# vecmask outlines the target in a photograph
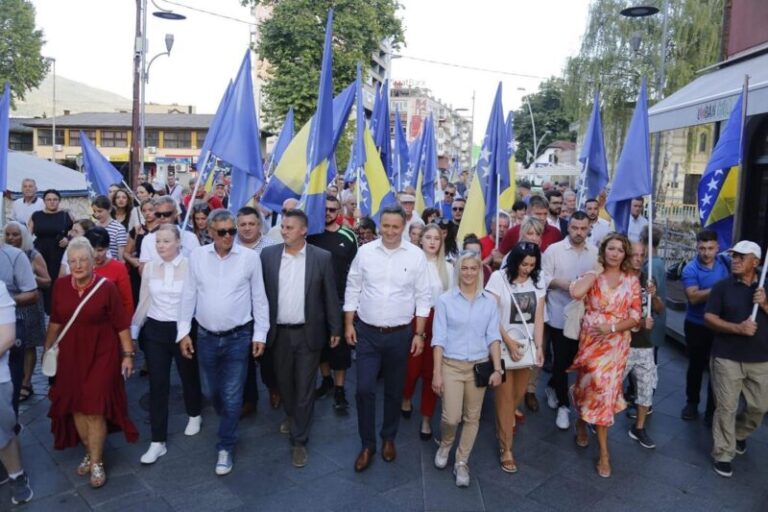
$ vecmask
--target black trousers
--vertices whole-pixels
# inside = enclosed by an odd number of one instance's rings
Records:
[[[689,359],[689,363],[686,378],[686,394],[687,402],[698,405],[704,371],[709,367],[713,335],[712,331],[704,325],[694,323],[686,320],[684,324],[684,332],[686,340],[686,349]],[[708,385],[706,411],[711,414],[714,410],[715,404],[711,384]]]
[[[277,380],[273,364],[273,357],[271,348],[265,348],[264,352],[258,361],[249,355],[246,375],[246,379],[243,390],[243,403],[249,403],[255,405],[259,399],[259,395],[257,377],[257,363],[261,371],[261,379],[263,384],[269,389],[274,389],[278,387]]]
[[[196,359],[187,359],[182,356],[179,346],[176,342],[176,322],[163,322],[148,318],[143,327],[140,335],[148,367],[150,390],[150,419],[153,442],[165,442],[167,437],[168,418],[169,412],[170,370],[172,361],[175,360],[182,386],[186,412],[189,416],[200,416],[202,397],[198,363]],[[193,336],[193,343],[197,336]]]
[[[570,406],[570,402],[568,394],[568,376],[566,371],[572,364],[578,350],[579,342],[575,340],[565,337],[562,329],[548,327],[552,344],[553,361],[550,385],[555,391],[560,406]]]
[[[309,431],[313,413],[315,394],[315,383],[320,360],[320,350],[313,350],[308,346],[304,327],[278,327],[274,344],[270,347],[272,351],[272,360],[286,415],[291,418],[290,429],[290,440],[292,445],[305,445],[308,440]]]

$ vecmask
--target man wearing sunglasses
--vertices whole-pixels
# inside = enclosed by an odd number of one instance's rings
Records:
[[[337,197],[330,195],[326,197],[325,220],[325,232],[307,237],[307,243],[326,250],[332,254],[332,262],[335,278],[336,289],[340,304],[343,303],[347,278],[351,264],[357,253],[357,240],[353,231],[347,227],[339,225],[336,221],[340,208],[340,203]],[[320,371],[322,378],[322,383],[316,391],[315,398],[319,399],[326,398],[333,390],[334,402],[334,409],[337,414],[346,414],[349,404],[345,396],[345,382],[346,372],[351,366],[351,348],[345,343],[340,343],[333,347],[324,343],[320,357]],[[339,311],[341,321],[343,317],[343,312]],[[334,373],[333,378],[330,371]]]
[[[269,325],[269,309],[265,295],[260,258],[255,252],[234,243],[237,232],[234,216],[228,210],[216,209],[208,217],[209,232],[214,242],[194,250],[189,258],[189,271],[182,290],[180,313],[177,329],[177,336],[182,356],[192,359],[196,352],[190,337],[193,317],[198,323],[197,349],[204,393],[209,396],[220,419],[218,431],[216,474],[221,476],[230,473],[233,467],[233,453],[237,439],[237,428],[241,412],[244,382],[246,378],[248,357],[258,357],[263,354]]]
[[[155,207],[155,217],[157,221],[156,231],[159,226],[165,224],[177,225],[178,216],[177,203],[172,197],[167,195],[154,198],[152,202]],[[140,269],[141,271],[146,263],[155,259],[159,258],[156,249],[156,234],[153,232],[146,235],[142,241],[140,255]],[[188,258],[192,251],[200,246],[199,240],[194,233],[185,230],[180,232],[181,238],[181,253]]]
[[[443,192],[444,196],[441,202],[441,217],[447,219],[452,217],[452,212],[451,208],[454,200],[457,196],[456,186],[450,183],[445,187]]]

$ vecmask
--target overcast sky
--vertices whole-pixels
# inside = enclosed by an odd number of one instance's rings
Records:
[[[401,13],[406,29],[406,47],[400,51],[405,56],[543,77],[560,73],[567,57],[577,52],[586,22],[589,0],[399,0],[405,6]],[[152,65],[146,96],[147,102],[193,104],[200,113],[213,113],[229,79],[234,76],[248,44],[250,29],[248,24],[187,9],[177,4],[208,10],[247,22],[252,20],[248,9],[240,6],[239,0],[181,0],[170,2],[158,0],[158,4],[186,15],[185,21],[168,21],[148,16],[149,56],[164,51],[164,34],[171,31],[176,38],[171,57],[161,57]],[[58,75],[131,98],[132,92],[132,63],[135,23],[135,0],[32,0],[37,10],[37,24],[44,32],[46,43],[42,54],[56,58]],[[392,75],[393,80],[416,79],[432,90],[434,96],[455,107],[471,109],[473,90],[476,95],[474,140],[482,140],[495,89],[499,81],[503,82],[505,111],[519,107],[522,94],[517,87],[535,90],[540,80],[431,64],[406,58],[393,60]]]

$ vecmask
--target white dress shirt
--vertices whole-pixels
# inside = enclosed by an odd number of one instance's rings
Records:
[[[436,305],[438,297],[448,290],[452,288],[453,284],[453,272],[454,268],[452,264],[448,262],[445,263],[447,268],[448,284],[447,288],[444,288],[438,269],[437,262],[432,260],[427,260],[428,277],[431,294],[431,302],[433,307]]]
[[[598,217],[597,221],[591,226],[588,242],[598,248],[602,240],[606,235],[612,231],[611,224],[606,220],[602,218]]]
[[[276,318],[277,324],[305,324],[305,285],[306,263],[306,242],[303,247],[295,256],[283,250],[278,278],[278,308]]]
[[[636,218],[630,215],[629,220],[627,235],[631,242],[639,242],[643,231],[647,230],[648,226],[648,220],[644,216],[640,215]]]
[[[42,198],[36,197],[34,201],[30,203],[24,201],[26,200],[22,197],[13,201],[10,219],[26,225],[34,212],[43,210],[44,206],[44,202]]]
[[[570,238],[566,237],[565,239],[549,246],[542,257],[542,275],[546,275],[548,280],[558,279],[572,282],[585,272],[593,269],[598,257],[598,252],[596,247],[587,241],[581,249],[574,248],[570,242]],[[556,289],[549,289],[546,299],[548,322],[551,327],[563,330],[564,324],[564,308],[572,299],[568,290]]]
[[[180,254],[170,262],[159,258],[148,263],[144,268],[138,302],[131,326],[132,339],[138,339],[139,330],[144,323],[147,317],[163,322],[176,322],[179,318],[182,288],[188,271],[188,263],[187,258]]]
[[[343,311],[348,312],[356,312],[361,320],[367,324],[379,327],[395,327],[410,323],[414,315],[427,318],[432,304],[426,257],[421,249],[407,242],[402,242],[398,248],[391,250],[384,247],[381,238],[360,247],[356,256],[351,265],[348,276]]]
[[[212,243],[195,249],[189,257],[189,271],[182,292],[180,317],[178,323],[177,342],[190,333],[193,315],[204,329],[213,332],[227,331],[254,320],[252,341],[265,342],[269,326],[268,305],[264,289],[260,258],[255,252],[234,244],[229,254],[222,258],[216,252]]]
[[[153,260],[160,259],[156,249],[156,232],[147,234],[142,240],[140,258],[140,262],[145,263]],[[186,231],[180,231],[181,241],[181,254],[186,257],[189,257],[194,249],[195,249],[201,246],[197,237],[194,233],[184,230]]]

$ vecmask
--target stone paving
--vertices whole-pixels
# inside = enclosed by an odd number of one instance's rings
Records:
[[[470,462],[472,480],[469,489],[455,487],[450,469],[439,471],[432,466],[436,444],[418,439],[419,414],[401,422],[396,462],[384,463],[378,455],[370,469],[358,475],[352,468],[359,446],[354,408],[343,418],[333,413],[331,399],[318,401],[309,447],[309,465],[301,470],[291,467],[288,440],[277,431],[283,412],[270,409],[262,399],[257,414],[242,421],[234,471],[226,477],[214,476],[216,418],[211,407],[205,407],[203,431],[193,438],[182,435],[186,423],[178,383],[173,386],[168,453],[152,466],[141,466],[139,459],[149,442],[145,394],[148,386],[146,378],[133,377],[128,384],[130,414],[142,434],[139,443],[127,445],[120,434],[109,436],[105,459],[109,479],[105,488],[94,490],[73,471],[82,456],[81,449],[53,451],[45,397],[37,395],[23,406],[21,439],[24,462],[35,490],[35,500],[17,510],[72,511],[220,511],[231,510],[284,511],[581,511],[719,511],[724,510],[766,512],[768,508],[768,431],[764,426],[748,441],[748,452],[734,461],[734,478],[724,480],[713,472],[709,455],[711,436],[702,421],[684,422],[678,416],[684,401],[685,359],[679,346],[670,344],[660,350],[660,382],[648,428],[658,447],[654,450],[643,449],[626,435],[631,421],[621,414],[610,432],[613,477],[603,480],[595,473],[596,441],[593,437],[586,451],[574,446],[574,432],[560,432],[554,425],[555,412],[547,408],[540,389],[539,397],[543,408],[536,414],[529,413],[517,436],[515,452],[520,472],[511,476],[501,471],[497,461],[492,399],[486,397],[480,431]],[[10,502],[7,484],[0,487],[0,510],[9,510]],[[44,378],[35,377],[35,391],[45,390]],[[348,382],[348,397],[353,399],[354,381]]]

